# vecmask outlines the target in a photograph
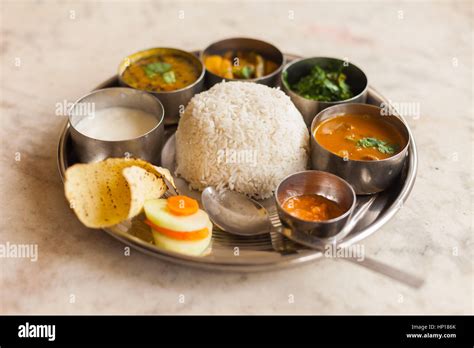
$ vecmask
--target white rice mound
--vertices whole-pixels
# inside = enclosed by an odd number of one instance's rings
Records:
[[[281,180],[291,173],[305,170],[308,164],[309,144],[309,133],[302,116],[286,94],[279,89],[249,82],[222,82],[214,86],[209,90],[194,96],[187,106],[179,122],[176,134],[176,174],[186,180],[191,188],[201,190],[208,186],[233,190],[258,199],[269,198]]]

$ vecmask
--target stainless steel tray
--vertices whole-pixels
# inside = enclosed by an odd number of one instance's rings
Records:
[[[201,257],[188,256],[164,250],[155,246],[148,226],[143,223],[143,216],[141,215],[132,220],[103,230],[115,238],[132,247],[144,253],[169,261],[185,265],[206,269],[247,272],[254,271],[263,271],[277,269],[304,264],[318,259],[324,256],[321,252],[305,248],[294,243],[279,234],[272,234],[249,237],[234,236],[216,229],[213,232],[212,248],[209,255]],[[410,144],[408,157],[403,171],[397,182],[388,190],[375,196],[358,196],[356,210],[352,216],[359,217],[351,230],[338,244],[343,247],[356,243],[366,238],[378,230],[396,214],[408,197],[414,184],[417,170],[417,149],[410,130]],[[58,148],[58,165],[61,178],[64,178],[65,169],[77,162],[70,138],[69,125],[66,123],[61,133]],[[166,136],[168,141],[163,149],[162,161],[169,166],[173,163],[173,135],[176,127],[166,127]],[[367,103],[377,105],[383,102],[388,105],[388,100],[381,95],[373,88],[369,87]],[[118,86],[118,77],[112,77],[95,89]],[[264,204],[271,210],[273,205],[271,200],[267,200]],[[287,61],[298,57],[291,55],[286,55]],[[273,223],[278,225],[279,221],[275,219]]]

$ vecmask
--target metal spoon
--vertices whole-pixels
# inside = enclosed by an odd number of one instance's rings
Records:
[[[274,231],[287,236],[284,232],[284,228],[275,228],[271,223],[267,209],[255,201],[242,194],[233,191],[225,190],[220,191],[208,186],[202,193],[201,199],[203,206],[213,223],[226,232],[243,236],[249,236],[268,233]],[[371,258],[365,257],[363,259],[349,258],[341,258],[364,267],[414,288],[419,288],[423,284],[423,280],[413,275]],[[306,241],[292,240],[295,242],[316,250],[323,251],[321,244],[315,245]]]
[[[225,232],[243,236],[252,236],[269,233],[273,227],[270,221],[267,210],[257,202],[248,198],[244,195],[234,191],[226,190],[219,191],[212,187],[208,187],[202,192],[201,199],[202,205],[211,218],[212,222]]]

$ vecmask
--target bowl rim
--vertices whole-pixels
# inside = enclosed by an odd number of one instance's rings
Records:
[[[361,96],[367,93],[369,87],[369,83],[368,76],[359,66],[349,61],[348,63],[355,68],[360,71],[365,78],[365,86],[361,92],[351,97],[351,98],[333,101],[322,101],[306,98],[298,93],[291,89],[284,77],[287,72],[288,68],[304,61],[316,59],[323,59],[339,61],[343,64],[347,62],[346,60],[334,57],[320,56],[314,56],[312,57],[302,57],[291,61],[284,66],[281,73],[280,78],[280,82],[282,87],[287,91],[296,97],[301,98],[301,100],[308,101],[306,102],[320,103],[328,105],[344,103],[349,103],[355,100]]]
[[[160,100],[149,93],[145,91],[129,87],[108,87],[91,91],[77,99],[67,111],[68,121],[71,130],[76,132],[82,136],[88,139],[95,141],[109,143],[118,143],[130,141],[135,141],[147,136],[164,124],[165,113],[163,105]],[[152,128],[145,133],[133,138],[118,140],[107,140],[95,138],[89,136],[81,132],[76,128],[71,120],[75,116],[71,114],[71,112],[77,104],[78,104],[83,100],[93,95],[102,93],[112,89],[120,89],[129,91],[132,90],[139,94],[141,94],[147,98],[149,97],[156,102],[157,102],[161,109],[161,116],[157,118],[157,124]]]
[[[241,82],[257,82],[261,81],[265,79],[271,78],[281,73],[283,69],[286,64],[286,60],[285,56],[281,50],[277,47],[271,43],[263,40],[247,37],[233,37],[229,38],[223,39],[213,42],[200,51],[199,57],[204,67],[206,73],[216,78],[222,79],[223,81],[234,82],[234,81]],[[271,73],[257,78],[247,79],[225,78],[214,73],[208,70],[204,62],[204,58],[208,49],[212,46],[219,43],[226,41],[230,41],[232,40],[243,40],[259,42],[264,44],[270,46],[276,50],[281,57],[281,62],[275,70]]]
[[[274,197],[278,208],[283,211],[292,218],[298,221],[306,223],[323,224],[329,224],[334,223],[349,217],[353,212],[355,208],[357,199],[355,191],[353,187],[344,179],[334,174],[325,171],[309,169],[310,170],[305,170],[296,172],[288,175],[280,181],[275,191]],[[308,220],[302,219],[291,214],[286,211],[281,204],[278,198],[278,193],[282,184],[293,176],[310,174],[315,172],[320,173],[327,176],[332,177],[336,179],[341,181],[349,189],[352,194],[352,202],[349,208],[342,214],[334,218],[326,220],[318,221]]]
[[[127,87],[138,90],[146,92],[151,94],[162,95],[168,95],[178,93],[192,88],[201,82],[204,78],[206,71],[205,67],[203,63],[200,58],[193,53],[183,50],[177,48],[169,47],[154,47],[146,49],[137,51],[131,54],[124,57],[120,62],[118,68],[117,75],[119,82]],[[157,55],[157,50],[166,50],[173,51],[183,56],[186,56],[199,63],[201,70],[199,75],[197,79],[192,83],[182,88],[170,91],[154,91],[152,90],[135,88],[127,83],[121,77],[128,67],[129,66],[125,66],[126,62],[130,57],[141,53],[144,54],[150,52],[149,57]],[[138,60],[145,58],[146,57],[142,57]]]
[[[383,159],[375,160],[362,160],[348,159],[346,160],[342,157],[328,150],[317,141],[315,134],[317,119],[321,117],[325,112],[334,108],[344,106],[344,107],[353,106],[362,106],[367,108],[383,110],[381,107],[375,105],[360,103],[347,103],[343,104],[339,104],[331,106],[322,110],[313,118],[310,129],[311,138],[319,147],[321,149],[328,154],[335,156],[340,159],[346,162],[374,163],[380,163],[386,161],[391,161],[398,158],[406,156],[406,153],[410,144],[410,134],[407,126],[403,120],[397,115],[393,114],[389,115],[397,118],[400,122],[406,133],[402,136],[406,137],[406,142],[404,147],[397,153],[389,157]],[[344,114],[340,113],[329,117],[328,119],[338,117]],[[362,116],[358,113],[353,115]],[[381,115],[380,117],[385,117]]]

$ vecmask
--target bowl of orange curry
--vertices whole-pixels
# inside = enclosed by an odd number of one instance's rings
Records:
[[[398,116],[386,113],[385,109],[376,106],[365,104],[341,104],[323,110],[314,118],[311,127],[311,163],[313,169],[326,171],[337,175],[344,179],[351,184],[357,194],[371,194],[383,191],[390,187],[400,176],[408,152],[409,140],[409,132],[407,126]]]

